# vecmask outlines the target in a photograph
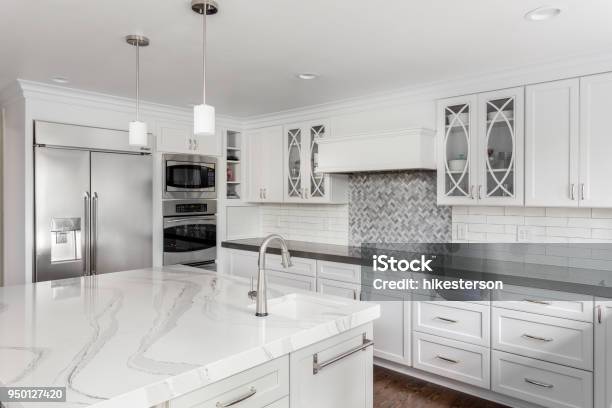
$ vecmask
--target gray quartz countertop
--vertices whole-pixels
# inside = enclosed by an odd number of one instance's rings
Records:
[[[433,273],[428,275],[451,280],[455,279],[476,280],[500,280],[506,285],[511,285],[560,291],[612,299],[612,244],[435,244],[366,244],[362,246],[345,246],[291,240],[286,242],[293,257],[297,257],[358,265],[362,265],[362,283],[369,281],[379,272],[372,272],[372,255],[393,255],[397,258],[412,258],[425,254],[436,259]],[[258,251],[264,238],[251,238],[236,240],[224,241],[221,247],[249,251]],[[277,242],[272,242],[267,252],[280,254],[280,248]]]

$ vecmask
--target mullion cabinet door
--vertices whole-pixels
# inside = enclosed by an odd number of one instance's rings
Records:
[[[285,201],[302,201],[304,198],[304,186],[303,182],[304,176],[304,153],[305,143],[307,136],[304,131],[303,126],[298,125],[296,126],[289,126],[285,128],[284,141],[285,150],[284,187]]]
[[[479,114],[478,150],[474,154],[479,165],[478,174],[478,184],[476,190],[477,201],[484,205],[522,206],[524,202],[524,186],[523,175],[524,157],[524,88],[521,87],[494,92],[478,94]]]
[[[306,129],[307,135],[307,149],[305,149],[306,156],[305,165],[305,178],[304,183],[306,187],[306,198],[311,201],[319,201],[328,199],[330,185],[329,180],[329,175],[324,174],[317,171],[318,163],[318,140],[327,136],[328,132],[328,127],[325,123],[310,124]]]
[[[477,165],[475,161],[474,148],[477,142],[476,133],[477,96],[470,96],[447,99],[438,102],[438,204],[445,205],[463,205],[476,203],[475,190],[477,183]]]

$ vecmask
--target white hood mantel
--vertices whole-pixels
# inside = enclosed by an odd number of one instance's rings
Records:
[[[435,130],[420,128],[411,128],[379,132],[366,133],[349,136],[324,138],[317,141],[319,145],[318,162],[317,172],[325,173],[345,173],[417,169],[435,170]]]

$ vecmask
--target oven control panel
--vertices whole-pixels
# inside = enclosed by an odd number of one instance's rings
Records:
[[[181,216],[202,215],[212,215],[216,214],[216,200],[200,199],[196,200],[163,200],[163,217]]]

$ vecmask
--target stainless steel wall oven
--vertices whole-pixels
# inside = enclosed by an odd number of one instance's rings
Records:
[[[216,200],[163,200],[163,213],[164,217],[163,226],[164,230],[163,235],[164,248],[163,261],[164,265],[180,264],[198,266],[214,262],[216,258],[217,246],[216,223]]]

